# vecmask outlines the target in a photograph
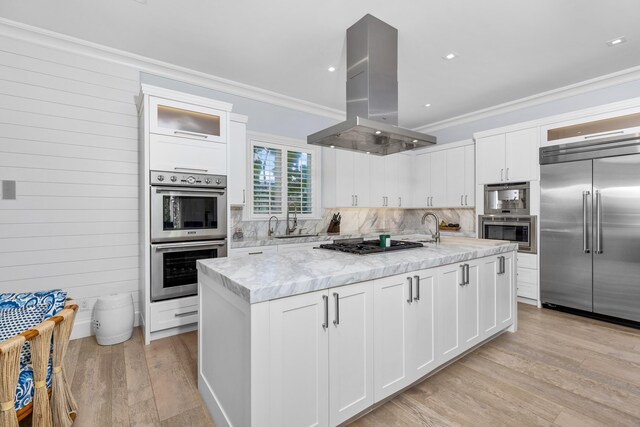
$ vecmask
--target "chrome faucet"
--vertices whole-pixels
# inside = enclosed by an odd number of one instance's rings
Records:
[[[423,216],[421,221],[422,225],[426,223],[426,219],[429,215],[430,216],[434,218],[436,224],[436,228],[435,233],[432,233],[432,237],[435,241],[436,243],[440,243],[440,223],[438,218],[436,214],[432,212],[426,212]]]
[[[269,218],[268,227],[268,237],[270,237],[274,235],[276,230],[278,226],[279,221],[277,217],[276,216],[272,216]],[[273,219],[277,220],[276,221],[275,229],[271,227],[271,220]]]
[[[290,227],[290,217],[291,209],[290,205],[287,205],[286,220],[286,235],[290,235],[296,230],[297,226],[297,214],[294,210],[293,213],[294,218],[293,221],[293,227]]]

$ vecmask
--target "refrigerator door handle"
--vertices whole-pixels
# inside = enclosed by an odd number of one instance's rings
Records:
[[[591,194],[590,191],[583,191],[583,250],[584,253],[590,253],[591,251],[589,247],[588,225],[589,221],[588,220],[588,196]]]
[[[603,254],[602,245],[602,235],[601,212],[601,193],[597,190],[595,191],[596,201],[596,233],[595,231],[596,237],[596,248],[595,254]]]

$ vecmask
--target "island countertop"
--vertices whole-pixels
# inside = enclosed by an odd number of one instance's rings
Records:
[[[246,301],[252,304],[329,288],[455,263],[517,250],[518,245],[511,242],[457,237],[443,237],[440,244],[424,243],[425,247],[376,254],[358,255],[336,251],[319,249],[308,249],[281,254],[269,254],[247,257],[234,257],[199,260],[197,266],[199,273],[209,276]]]

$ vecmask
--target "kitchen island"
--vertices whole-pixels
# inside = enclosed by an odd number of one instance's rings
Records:
[[[422,248],[362,256],[321,249],[311,249],[283,254],[269,254],[247,258],[223,258],[199,261],[199,306],[198,388],[217,426],[334,426],[348,421],[410,386],[469,350],[507,330],[516,331],[516,245],[507,242],[445,237],[439,245],[428,243]]]

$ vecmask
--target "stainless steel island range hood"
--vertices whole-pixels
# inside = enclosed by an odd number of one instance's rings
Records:
[[[428,146],[436,143],[436,137],[398,127],[398,115],[397,46],[398,34],[396,29],[369,14],[367,14],[347,30],[347,108],[347,120],[308,136],[306,141],[310,144],[355,151],[378,155],[386,155]]]

